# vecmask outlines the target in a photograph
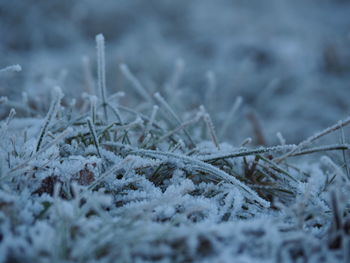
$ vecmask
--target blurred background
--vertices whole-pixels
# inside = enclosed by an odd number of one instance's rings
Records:
[[[350,1],[346,0],[199,0],[132,0],[82,0],[78,1],[66,0],[53,1],[41,0],[0,0],[0,68],[19,63],[23,69],[20,73],[3,73],[0,79],[0,96],[6,96],[15,101],[21,101],[23,91],[37,100],[37,107],[47,109],[48,101],[44,95],[55,85],[60,85],[68,97],[74,96],[79,97],[86,89],[84,78],[83,56],[90,58],[92,77],[96,76],[95,34],[103,33],[106,39],[107,73],[108,94],[124,90],[128,95],[120,102],[129,106],[137,105],[142,99],[130,89],[130,84],[120,72],[119,63],[126,63],[149,92],[160,91],[178,112],[189,112],[203,103],[211,115],[219,133],[237,96],[243,97],[243,103],[226,132],[219,139],[237,143],[247,136],[257,137],[254,131],[258,125],[266,144],[277,144],[276,132],[280,131],[289,143],[296,142],[350,114]]]

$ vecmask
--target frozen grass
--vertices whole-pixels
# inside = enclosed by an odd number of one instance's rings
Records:
[[[331,134],[349,124],[348,118],[308,138],[297,145],[287,145],[281,133],[277,134],[282,145],[249,147],[252,139],[243,137],[241,146],[234,146],[220,141],[216,134],[213,121],[203,106],[192,112],[178,112],[179,107],[168,102],[173,100],[155,92],[154,99],[126,66],[122,65],[120,69],[144,100],[142,104],[136,105],[121,104],[117,99],[122,94],[106,95],[104,36],[97,35],[97,49],[99,99],[91,93],[75,99],[81,103],[74,103],[64,97],[60,89],[55,88],[52,103],[44,119],[30,116],[45,116],[38,108],[25,103],[27,117],[16,118],[14,110],[10,110],[8,117],[1,121],[0,161],[0,262],[253,262],[348,262],[350,238],[349,196],[350,192],[347,158],[349,147],[342,132],[341,142],[329,145],[317,143],[321,137]],[[228,132],[242,99],[237,97],[219,134],[223,135]],[[179,60],[168,89],[179,89],[177,84],[184,69],[183,61]],[[94,92],[87,59],[84,59],[86,90],[90,93]],[[11,107],[21,103],[2,98],[2,104]],[[215,92],[214,75],[209,73],[210,89]],[[28,93],[26,101],[35,100]],[[309,155],[316,155],[313,162]]]

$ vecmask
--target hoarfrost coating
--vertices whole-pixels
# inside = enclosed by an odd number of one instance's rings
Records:
[[[66,1],[0,1],[1,60],[0,75],[0,262],[290,262],[349,262],[350,219],[349,214],[349,121],[348,88],[350,72],[349,59],[349,1],[312,0],[220,1],[106,1],[98,4],[90,0],[73,3]]]

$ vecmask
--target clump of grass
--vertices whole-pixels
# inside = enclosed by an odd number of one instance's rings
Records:
[[[0,218],[3,223],[0,228],[0,251],[6,252],[1,260],[21,260],[20,254],[30,261],[90,262],[119,260],[125,262],[185,262],[218,261],[223,253],[230,255],[230,262],[241,257],[253,261],[279,262],[283,259],[293,262],[309,257],[315,262],[324,257],[328,263],[338,259],[348,260],[347,249],[349,234],[349,195],[347,152],[349,148],[342,130],[350,122],[348,118],[312,136],[296,145],[287,145],[281,133],[276,134],[281,144],[273,146],[248,147],[252,141],[250,137],[243,139],[239,147],[219,142],[211,119],[204,106],[191,113],[176,112],[159,92],[152,98],[126,66],[121,66],[124,75],[146,102],[141,108],[136,105],[121,105],[117,99],[122,94],[118,93],[106,98],[104,36],[96,36],[98,60],[98,81],[99,99],[92,94],[84,96],[90,108],[83,104],[62,102],[63,95],[59,88],[55,88],[52,102],[37,138],[14,139],[18,133],[33,137],[38,128],[36,121],[25,127],[17,126],[14,109],[2,122],[0,150]],[[219,134],[223,136],[233,124],[233,119],[243,100],[239,97],[232,106]],[[315,145],[318,139],[337,130],[342,131],[340,144]],[[169,87],[180,89],[179,81],[184,71],[184,63],[179,61]],[[205,122],[212,142],[201,138],[201,127],[197,124],[202,118]],[[317,163],[304,163],[312,153],[322,155]],[[344,163],[338,164],[337,159],[326,155],[332,152],[340,154]],[[210,89],[215,90],[214,75],[209,74]],[[14,126],[15,135],[9,131],[10,125]],[[91,85],[91,80],[86,80],[86,85]],[[61,107],[61,103],[69,107]],[[85,90],[92,92],[90,87]]]

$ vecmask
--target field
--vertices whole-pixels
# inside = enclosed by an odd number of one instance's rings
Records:
[[[349,168],[350,22],[350,2],[345,0],[288,0],[249,1],[209,0],[92,1],[0,0],[0,263],[25,262],[215,262],[221,263],[278,262],[350,262],[350,172]]]

